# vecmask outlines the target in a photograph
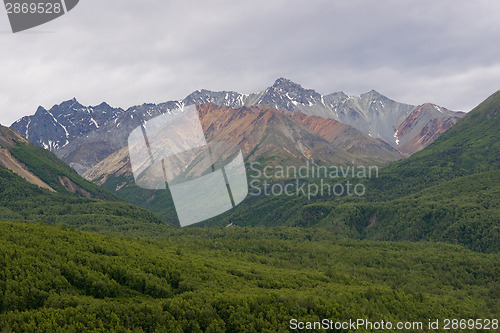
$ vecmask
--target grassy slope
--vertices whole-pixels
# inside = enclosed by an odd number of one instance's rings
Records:
[[[116,195],[87,181],[66,165],[53,154],[32,144],[21,142],[18,134],[8,128],[2,127],[2,141],[13,156],[23,163],[30,171],[58,192],[50,192],[26,181],[16,174],[0,166],[0,220],[23,220],[53,224],[62,224],[85,230],[130,235],[153,235],[162,233],[169,226],[153,213],[127,203]],[[71,181],[76,193],[67,190],[60,181],[61,177],[65,177]]]
[[[81,177],[71,168],[59,159],[52,153],[44,149],[32,144],[18,143],[17,145],[9,149],[12,155],[25,164],[32,173],[36,175],[55,190],[59,193],[68,194],[74,194],[62,185],[59,179],[61,177],[66,177],[82,189],[90,194],[94,198],[116,201],[123,201],[119,197],[111,192],[105,190]]]
[[[17,331],[53,332],[64,331],[123,331],[129,328],[138,331],[191,332],[204,331],[287,331],[290,318],[304,320],[368,318],[373,321],[421,320],[426,322],[428,318],[494,318],[499,307],[498,279],[499,274],[498,255],[476,253],[454,245],[422,243],[391,243],[343,240],[328,232],[310,229],[210,228],[172,229],[162,241],[134,241],[47,226],[19,223],[1,222],[0,230],[0,327],[4,332]]]

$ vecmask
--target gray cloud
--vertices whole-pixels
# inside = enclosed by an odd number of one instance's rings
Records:
[[[81,0],[79,5],[67,15],[25,33],[10,34],[6,14],[0,14],[0,78],[0,122],[7,125],[24,115],[32,114],[38,105],[48,107],[75,96],[82,104],[95,104],[106,101],[112,105],[125,107],[145,102],[159,102],[182,98],[196,89],[233,90],[246,93],[257,92],[272,84],[276,78],[283,76],[323,94],[341,90],[352,95],[375,89],[395,100],[413,104],[433,102],[451,109],[468,111],[500,87],[500,45],[498,41],[500,3],[494,0],[472,1],[443,0],[439,1],[353,0],[349,1],[303,0],[244,1],[212,0],[203,1],[121,0]]]

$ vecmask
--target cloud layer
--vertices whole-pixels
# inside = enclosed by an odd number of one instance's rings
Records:
[[[233,90],[245,93],[257,92],[272,84],[277,77],[285,77],[323,94],[341,90],[349,94],[358,94],[374,89],[395,100],[412,104],[433,102],[451,109],[468,111],[500,87],[500,45],[498,41],[500,2],[493,0],[465,1],[447,0],[437,1],[357,0],[345,1],[315,0],[231,1],[227,0],[185,1],[143,0],[81,0],[79,5],[68,14],[43,26],[22,33],[12,34],[4,11],[0,15],[0,122],[6,126],[24,115],[33,113],[38,105],[48,107],[75,96],[82,104],[93,105],[105,101],[114,106],[126,107],[147,102],[159,102],[183,98],[195,89]]]

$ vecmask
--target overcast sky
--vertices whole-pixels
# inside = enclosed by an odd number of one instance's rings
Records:
[[[258,92],[273,84],[277,78],[284,77],[326,95],[339,90],[354,96],[374,89],[396,101],[412,104],[432,102],[450,109],[468,111],[500,88],[500,1],[496,0],[414,0],[352,0],[346,1],[320,0],[81,0],[79,5],[63,17],[25,32],[12,34],[5,10],[0,8],[0,124],[9,125],[22,116],[34,113],[39,104],[49,109],[53,104],[75,97],[84,105],[95,105],[105,101],[114,106],[126,107],[147,102],[156,103],[183,98],[196,89],[232,90],[244,93]]]

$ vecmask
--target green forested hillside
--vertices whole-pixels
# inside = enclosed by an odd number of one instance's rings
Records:
[[[31,143],[18,133],[11,129],[0,125],[0,167],[9,169],[26,178],[26,174],[34,175],[30,179],[36,178],[52,189],[56,192],[76,196],[103,199],[115,201],[120,201],[119,197],[112,193],[101,188],[79,176],[76,172],[50,152]]]
[[[329,196],[308,198],[303,196],[270,196],[248,197],[242,204],[222,215],[203,223],[202,225],[225,225],[231,223],[243,226],[274,226],[281,225],[305,227],[316,227],[332,231],[339,235],[353,238],[378,240],[443,241],[462,244],[473,250],[485,252],[500,252],[500,170],[499,170],[473,174],[438,183],[425,189],[391,200],[378,200],[361,197],[357,198],[342,198]],[[367,192],[378,190],[368,181]]]
[[[17,174],[0,165],[0,220],[19,220],[52,224],[60,224],[86,230],[125,235],[149,235],[160,234],[164,229],[168,228],[167,224],[151,212],[128,203],[114,194],[99,187],[85,180],[51,153],[29,143],[13,130],[0,126],[0,153],[3,161],[15,159],[15,163],[22,163],[23,168],[52,188],[55,192],[40,187],[27,181]]]
[[[9,149],[10,153],[16,158],[24,163],[31,172],[36,175],[55,190],[59,193],[68,194],[75,194],[81,197],[87,197],[117,201],[121,201],[118,196],[101,188],[93,183],[86,181],[83,177],[79,176],[76,172],[50,152],[44,149],[29,143],[19,143]],[[61,180],[63,177],[68,178],[73,186],[73,192],[65,186]]]
[[[288,332],[290,319],[317,321],[326,318],[340,321],[361,318],[377,321],[423,321],[448,318],[497,318],[499,305],[499,255],[476,253],[455,245],[400,242],[396,243],[344,240],[329,232],[311,229],[283,228],[204,228],[172,229],[162,240],[134,241],[55,227],[22,223],[0,222],[0,332],[66,332],[70,331],[121,332],[130,330],[137,332],[266,332]]]
[[[54,193],[27,182],[19,176],[8,170],[0,168],[0,220],[20,220],[53,224],[61,224],[85,230],[128,235],[149,235],[158,234],[168,227],[165,222],[151,212],[124,202],[115,202],[97,199],[82,198],[69,194]]]
[[[116,192],[122,199],[147,209],[161,217],[165,222],[172,226],[179,226],[179,223],[172,198],[169,190],[150,190],[141,188],[135,184],[133,178],[129,178],[123,175],[110,175],[101,187],[112,192],[119,188]],[[128,185],[123,186],[124,182]]]
[[[341,197],[329,196],[307,198],[303,196],[250,196],[239,206],[223,215],[206,222],[206,225],[234,223],[240,225],[277,225],[321,227],[349,237],[379,240],[427,240],[459,243],[477,251],[500,252],[500,92],[497,92],[469,113],[454,126],[439,137],[436,141],[420,152],[380,169],[378,178],[355,180],[366,185],[366,196]],[[301,182],[313,182],[318,180],[302,179]]]

